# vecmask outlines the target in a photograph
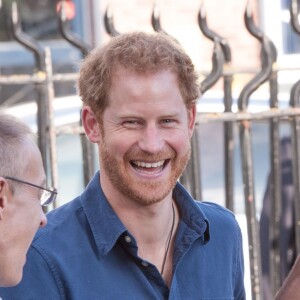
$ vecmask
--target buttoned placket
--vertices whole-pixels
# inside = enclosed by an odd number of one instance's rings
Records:
[[[122,239],[125,243],[122,244],[125,246],[127,252],[135,258],[137,263],[141,268],[143,272],[148,279],[149,281],[153,281],[164,289],[164,294],[169,292],[169,290],[164,281],[160,273],[157,269],[156,266],[149,262],[143,259],[137,255],[137,246],[135,241],[133,237],[131,237],[129,233],[125,233]],[[134,249],[135,251],[132,250]]]

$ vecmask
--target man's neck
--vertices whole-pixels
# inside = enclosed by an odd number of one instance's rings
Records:
[[[172,221],[172,203],[173,201],[171,196],[164,199],[157,203],[149,205],[141,205],[129,199],[127,201],[124,197],[122,201],[119,196],[117,202],[108,196],[107,198],[111,206],[122,222],[129,231],[141,245],[152,246],[158,243],[165,241],[165,238],[169,233]]]
[[[158,202],[150,205],[142,205],[128,198],[115,189],[108,189],[102,186],[103,191],[106,196],[109,203],[124,225],[137,241],[138,249],[138,254],[141,258],[150,262],[155,265],[160,272],[165,258],[165,268],[162,275],[166,283],[170,285],[172,277],[172,261],[174,242],[179,219],[179,213],[175,201],[173,201],[171,193],[165,198]],[[169,242],[169,248],[167,252],[168,242]],[[174,208],[173,212],[172,204]],[[170,236],[170,242],[168,239]]]
[[[167,285],[170,287],[172,279],[173,273],[172,267],[173,263],[173,254],[176,232],[179,220],[179,215],[175,202],[174,205],[174,213],[173,215],[172,200],[168,202],[166,198],[162,202],[154,205],[156,207],[146,207],[143,209],[132,212],[128,211],[122,212],[120,218],[126,227],[133,235],[137,241],[138,249],[138,255],[143,259],[150,262],[155,265],[162,276]]]

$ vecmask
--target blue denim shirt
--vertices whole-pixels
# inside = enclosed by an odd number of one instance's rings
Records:
[[[15,288],[0,288],[0,296],[5,300],[47,299],[52,300],[60,299],[83,300],[106,299],[128,299],[132,300],[161,299],[184,300],[193,299],[245,299],[243,279],[244,273],[241,234],[239,227],[232,213],[225,209],[215,204],[194,201],[184,188],[178,182],[174,190],[173,196],[179,208],[181,218],[177,231],[173,259],[173,277],[170,290],[166,285],[156,267],[138,256],[138,247],[134,237],[127,230],[112,209],[105,197],[100,186],[99,173],[97,173],[85,190],[79,197],[48,214],[48,225],[38,231],[28,253],[22,282]]]

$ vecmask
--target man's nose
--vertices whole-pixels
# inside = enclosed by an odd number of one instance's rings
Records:
[[[45,227],[47,224],[47,218],[44,212],[43,211],[42,206],[41,209],[40,215],[41,215],[40,227]]]
[[[152,126],[147,126],[142,132],[142,134],[139,141],[139,145],[140,149],[148,153],[156,153],[160,152],[163,148],[164,143],[164,139],[161,130],[154,125],[150,125]]]

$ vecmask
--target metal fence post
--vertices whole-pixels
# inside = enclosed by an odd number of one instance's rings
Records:
[[[234,126],[233,122],[225,122],[224,125],[224,173],[225,195],[225,201],[226,207],[232,211],[234,211],[234,195],[233,188],[234,184],[233,180],[234,176],[233,168],[234,162],[233,158],[234,152],[233,126]],[[223,69],[227,70],[227,72],[230,67],[231,59],[231,51],[227,40],[223,38],[208,28],[206,18],[206,14],[203,3],[199,9],[198,18],[198,23],[201,30],[204,35],[208,38],[213,41],[218,40],[220,44],[223,54],[224,58],[223,65],[224,63]],[[225,112],[232,112],[232,84],[233,78],[232,74],[224,74],[223,77],[224,99],[223,97],[224,109]]]
[[[86,137],[85,133],[80,133],[80,137],[82,148],[83,166],[84,180],[84,184],[87,185],[90,180],[95,172],[95,152],[94,145],[88,141],[87,137]],[[65,11],[65,0],[63,0],[59,14],[58,20],[59,26],[60,31],[65,40],[75,47],[81,51],[82,57],[84,57],[91,51],[91,47],[67,30],[67,19]]]
[[[12,32],[14,39],[34,54],[35,61],[36,71],[40,77],[45,78],[45,55],[44,51],[36,41],[22,31],[21,24],[18,11],[17,3],[13,1],[12,6],[12,13],[11,18]],[[49,119],[48,121],[47,102],[47,96],[44,83],[35,83],[35,88],[37,92],[37,97],[36,101],[38,109],[37,117],[38,137],[38,145],[41,152],[44,166],[46,173],[51,172],[48,167],[48,154],[47,147],[49,142],[47,134]]]

